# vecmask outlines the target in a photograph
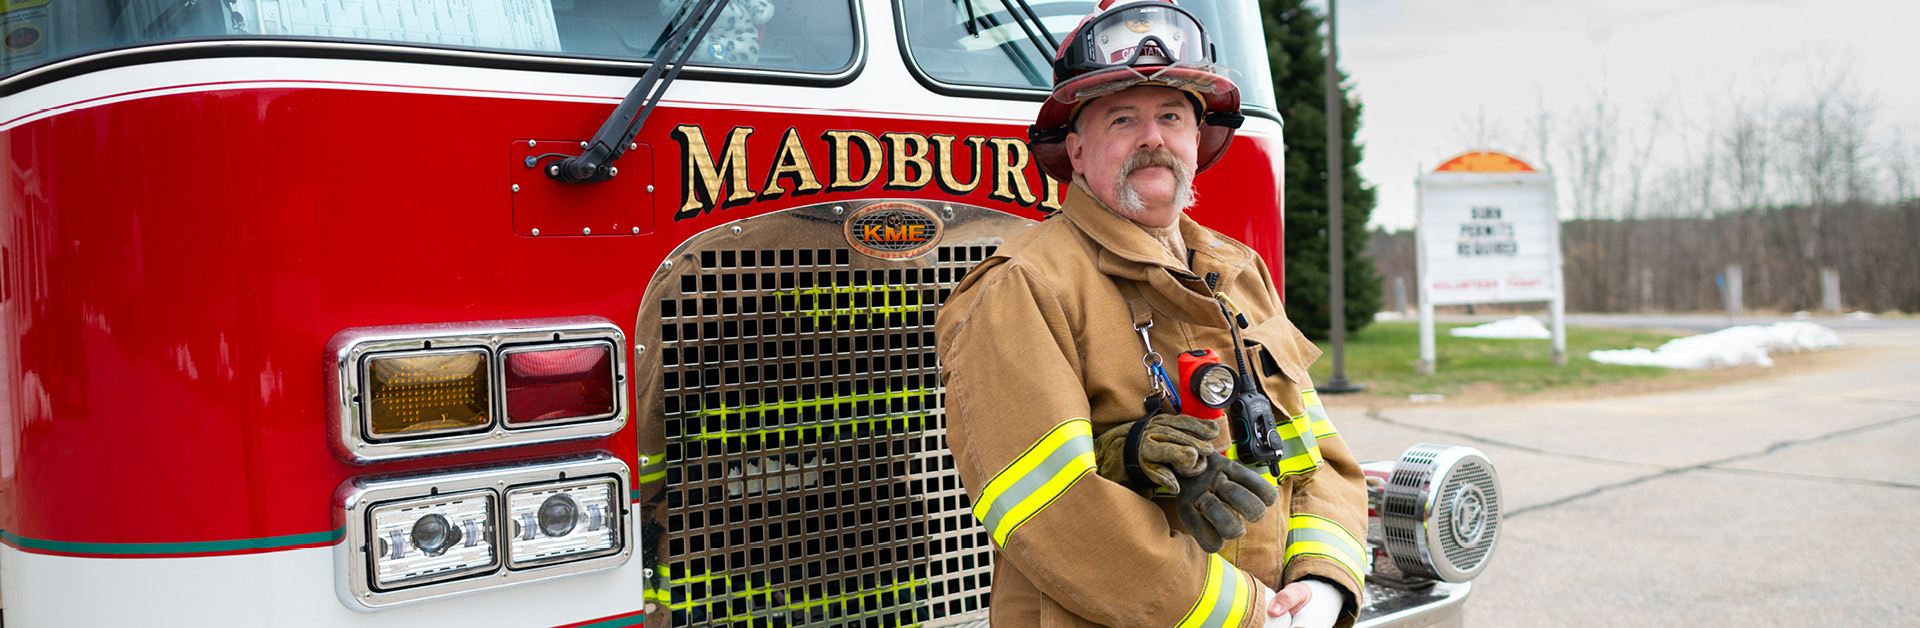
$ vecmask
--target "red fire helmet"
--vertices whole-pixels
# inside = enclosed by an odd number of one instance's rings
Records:
[[[1043,104],[1035,124],[1029,127],[1029,143],[1043,172],[1062,182],[1070,181],[1074,170],[1063,143],[1082,104],[1137,85],[1165,86],[1181,90],[1205,109],[1199,126],[1198,169],[1202,172],[1222,158],[1243,118],[1240,114],[1240,95],[1234,83],[1215,67],[1213,45],[1200,21],[1170,0],[1144,0],[1121,3],[1116,0],[1103,0],[1097,9],[1082,21],[1055,54],[1053,93]]]

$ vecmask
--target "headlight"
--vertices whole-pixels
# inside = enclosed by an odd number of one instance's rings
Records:
[[[351,608],[362,611],[558,577],[616,568],[630,559],[627,466],[605,452],[583,458],[552,459],[497,467],[401,477],[387,476],[352,479],[342,486],[335,512],[337,524],[345,528],[345,541],[336,545],[337,594]]]
[[[1393,466],[1383,485],[1370,491],[1380,520],[1380,538],[1374,539],[1392,565],[1375,564],[1375,571],[1387,583],[1416,584],[1423,579],[1458,583],[1470,580],[1484,570],[1499,533],[1502,510],[1498,478],[1493,465],[1479,450],[1470,447],[1422,444],[1409,448]],[[1370,469],[1369,476],[1379,477]]]
[[[561,560],[582,558],[605,554],[620,549],[624,521],[617,499],[615,482],[610,478],[589,481],[539,485],[510,489],[507,494],[509,528],[511,535],[508,541],[511,565],[515,569]]]
[[[474,491],[443,498],[389,502],[372,508],[370,512],[373,546],[369,552],[374,568],[373,589],[388,590],[402,586],[447,580],[496,568],[500,560],[494,530],[495,496],[489,491]]]

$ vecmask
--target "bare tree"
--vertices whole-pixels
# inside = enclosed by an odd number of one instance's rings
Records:
[[[1767,102],[1763,99],[1758,105],[1736,102],[1732,108],[1733,119],[1728,130],[1722,137],[1724,153],[1726,158],[1724,175],[1732,191],[1734,209],[1755,209],[1765,206],[1771,198],[1771,191],[1768,186],[1768,176],[1771,171],[1772,141],[1774,125]]]
[[[1618,114],[1611,107],[1604,90],[1596,90],[1591,96],[1590,102],[1576,111],[1570,122],[1571,128],[1566,158],[1571,170],[1567,174],[1573,189],[1576,216],[1583,218],[1597,218],[1609,213],[1607,208],[1613,175],[1615,147],[1617,141]]]
[[[1884,150],[1889,177],[1891,201],[1896,204],[1910,200],[1918,196],[1916,188],[1917,179],[1915,169],[1916,165],[1920,165],[1920,159],[1915,159],[1915,147],[1907,145],[1904,132],[1897,129],[1891,133],[1887,146]]]

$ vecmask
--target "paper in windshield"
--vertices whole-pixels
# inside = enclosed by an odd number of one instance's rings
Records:
[[[243,0],[237,3],[247,32],[273,36],[306,36],[361,39],[535,51],[561,51],[551,0]]]

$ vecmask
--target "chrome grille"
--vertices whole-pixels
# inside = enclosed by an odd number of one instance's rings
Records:
[[[1401,574],[1415,578],[1465,583],[1482,571],[1499,534],[1502,503],[1495,467],[1480,451],[1467,447],[1422,443],[1408,449],[1396,463],[1381,496],[1380,519],[1385,532],[1382,544]]]
[[[932,330],[938,306],[970,268],[1027,220],[988,210],[952,205],[941,246],[917,259],[890,261],[866,257],[847,246],[840,222],[860,204],[814,206],[748,219],[688,240],[656,277],[636,327],[636,342],[658,348],[639,358],[642,414],[637,429],[641,454],[665,465],[655,473],[643,462],[641,496],[647,532],[643,557],[654,571],[648,624],[693,627],[825,627],[947,625],[984,618],[991,582],[991,553],[985,530],[974,521],[945,444],[945,418]]]
[[[1500,523],[1501,503],[1491,465],[1479,457],[1462,460],[1439,490],[1447,506],[1437,511],[1435,526],[1441,533],[1440,551],[1446,555],[1446,560],[1462,571],[1477,573],[1493,547]],[[1470,500],[1472,508],[1466,507]]]

